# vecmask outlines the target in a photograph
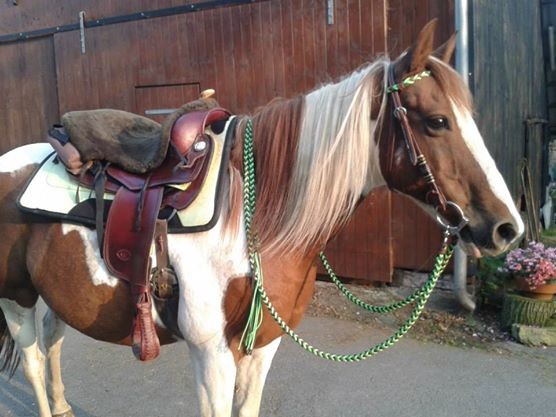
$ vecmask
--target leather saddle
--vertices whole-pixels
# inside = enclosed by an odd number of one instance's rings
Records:
[[[172,127],[159,129],[170,131],[166,153],[159,163],[144,172],[131,172],[116,162],[111,161],[110,152],[102,153],[103,160],[82,162],[81,157],[76,157],[68,142],[73,143],[72,138],[63,127],[57,126],[49,131],[50,140],[64,163],[69,149],[73,156],[73,167],[69,166],[68,170],[76,175],[75,179],[85,186],[94,187],[96,196],[103,196],[106,189],[116,194],[109,208],[105,225],[104,220],[105,207],[103,198],[96,198],[96,227],[102,254],[108,269],[113,275],[128,282],[136,310],[131,332],[133,352],[138,359],[145,361],[157,358],[160,346],[152,318],[150,249],[156,234],[155,245],[157,263],[154,275],[156,295],[162,298],[171,296],[172,283],[176,280],[169,266],[166,238],[166,220],[158,220],[161,209],[169,209],[174,212],[185,208],[194,201],[201,187],[209,165],[214,145],[212,138],[204,132],[208,126],[224,123],[231,115],[227,110],[218,107],[181,114],[171,119]],[[161,137],[153,133],[156,126],[149,122],[146,136],[135,133],[138,146],[142,147],[152,137]],[[73,128],[103,132],[103,136],[108,136],[106,126],[97,126],[93,124],[84,127],[78,125]],[[126,121],[137,123],[136,115],[127,114]],[[151,155],[158,155],[160,142],[155,144],[156,152],[149,151]],[[79,147],[83,140],[76,142],[77,153],[81,155]],[[139,158],[137,165],[132,161],[131,165],[145,167]],[[88,141],[95,141],[96,137],[88,137]],[[136,151],[130,155],[137,155],[140,151]],[[108,142],[112,142],[112,138],[108,137]]]

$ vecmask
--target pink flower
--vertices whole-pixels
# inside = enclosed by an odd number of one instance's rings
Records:
[[[524,277],[532,289],[544,284],[550,279],[556,278],[556,248],[547,248],[540,242],[530,242],[526,248],[518,248],[511,251],[507,254],[502,269],[504,272],[513,273],[514,275]]]

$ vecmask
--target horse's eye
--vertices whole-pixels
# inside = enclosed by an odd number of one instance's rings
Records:
[[[449,129],[449,123],[447,118],[442,116],[432,116],[434,117],[427,118],[426,121],[427,127],[428,127],[433,130]]]

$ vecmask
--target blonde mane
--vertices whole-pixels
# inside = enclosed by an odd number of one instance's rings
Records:
[[[374,137],[377,120],[371,120],[371,114],[378,112],[371,106],[379,102],[379,119],[385,110],[384,89],[387,60],[383,59],[356,71],[336,83],[322,86],[305,96],[289,100],[275,100],[253,115],[257,185],[257,203],[254,227],[259,237],[262,252],[301,254],[316,246],[322,246],[348,219],[360,199],[374,187],[385,183],[378,164],[378,149]],[[237,171],[243,171],[240,163],[235,164],[230,199],[231,217],[237,217],[241,182]],[[243,131],[243,126],[239,126],[238,135]],[[382,97],[375,96],[379,91]]]
[[[321,248],[347,221],[361,199],[375,187],[385,184],[380,168],[377,142],[387,102],[384,86],[387,82],[386,71],[390,61],[383,58],[350,74],[336,83],[324,85],[306,95],[287,100],[276,99],[256,112],[253,117],[257,187],[257,202],[254,226],[259,238],[261,252],[276,254],[292,253],[303,255],[310,249]],[[454,102],[467,108],[472,107],[469,93],[453,69],[432,57],[427,64],[441,88]],[[239,149],[231,166],[232,175],[229,220],[230,230],[237,231],[242,214],[242,166]],[[239,136],[243,134],[244,120],[236,131]]]

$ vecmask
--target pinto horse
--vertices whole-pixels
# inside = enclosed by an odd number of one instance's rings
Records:
[[[458,222],[457,216],[437,203],[440,192],[444,200],[461,209],[469,221],[459,232],[461,243],[469,253],[495,255],[506,249],[523,232],[523,225],[503,179],[488,152],[473,119],[469,91],[448,63],[454,48],[454,37],[434,52],[432,47],[435,22],[430,23],[422,30],[413,46],[392,63],[384,57],[304,96],[286,100],[275,100],[252,115],[257,184],[257,210],[252,224],[259,238],[265,289],[278,312],[292,328],[299,323],[313,292],[317,254],[352,214],[357,204],[375,188],[383,185],[411,197],[430,213],[440,212],[446,222]],[[23,372],[34,388],[41,417],[74,416],[66,400],[60,372],[60,352],[66,323],[88,336],[111,343],[128,344],[133,311],[126,284],[109,275],[99,254],[96,232],[83,226],[31,221],[19,212],[14,201],[36,166],[52,149],[44,143],[17,148],[0,158],[0,308],[0,324],[3,370],[12,370],[17,364],[16,352],[22,353]],[[281,331],[265,310],[252,354],[246,355],[239,345],[253,291],[242,214],[243,163],[241,159],[246,118],[240,118],[229,163],[225,201],[219,220],[211,230],[194,234],[171,234],[168,239],[170,260],[178,278],[180,291],[177,318],[180,334],[189,346],[195,375],[201,416],[258,416],[264,381],[281,339]],[[35,307],[39,294],[50,308],[44,319],[44,355],[39,347],[35,326]],[[427,181],[411,153],[412,146],[420,149],[436,182]],[[179,339],[155,319],[162,344]],[[413,134],[413,145],[407,143],[398,119],[404,113],[407,126]],[[401,87],[394,104],[393,83]]]

